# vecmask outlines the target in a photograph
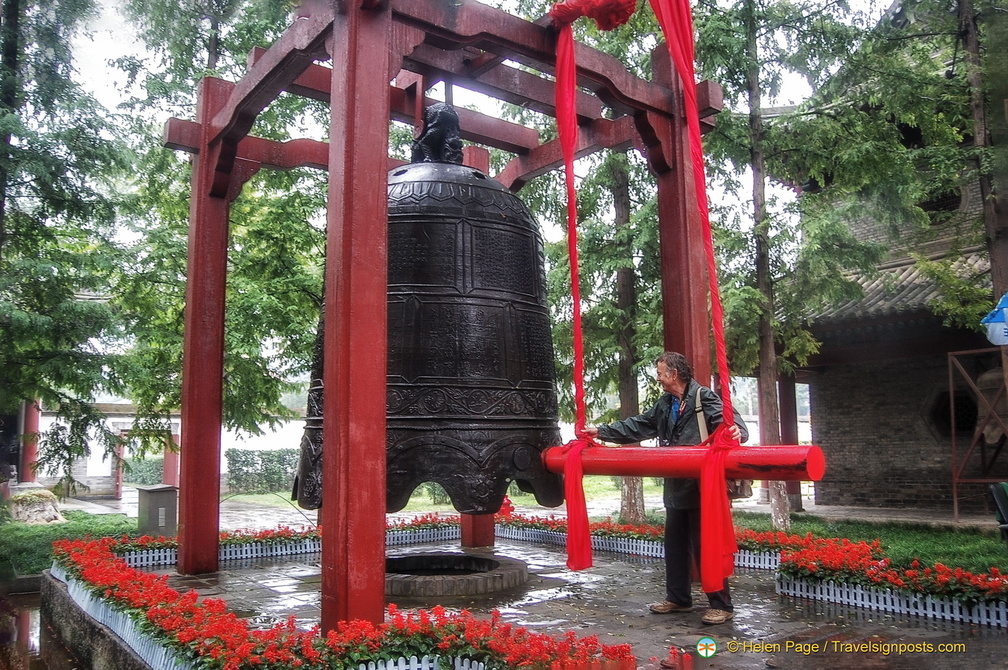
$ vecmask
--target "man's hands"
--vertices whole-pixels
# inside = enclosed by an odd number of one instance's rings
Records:
[[[740,441],[741,435],[741,431],[738,425],[733,424],[726,429],[729,437],[733,440]],[[583,432],[584,436],[593,439],[597,439],[599,434],[599,428],[596,426],[586,426]]]

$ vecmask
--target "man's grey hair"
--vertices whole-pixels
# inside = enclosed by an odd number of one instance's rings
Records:
[[[687,386],[692,379],[692,369],[686,357],[682,353],[666,351],[657,357],[654,362],[656,366],[659,363],[663,363],[668,370],[676,370],[678,376]]]

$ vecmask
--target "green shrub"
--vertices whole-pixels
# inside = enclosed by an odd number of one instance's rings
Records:
[[[267,493],[290,490],[297,467],[300,454],[298,449],[263,450],[229,449],[225,451],[228,467],[228,488],[233,493]]]
[[[17,522],[4,523],[0,532],[0,581],[14,576],[38,574],[52,565],[52,543],[61,538],[107,537],[118,537],[124,534],[136,536],[137,532],[137,521],[120,514],[104,514],[98,515],[76,510],[62,511],[67,523],[29,524]]]
[[[126,459],[126,463],[127,467],[124,474],[125,479],[131,484],[142,486],[149,486],[159,484],[163,482],[164,458],[146,458],[144,459]]]

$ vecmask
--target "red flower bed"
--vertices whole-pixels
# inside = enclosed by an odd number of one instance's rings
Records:
[[[988,573],[977,574],[938,563],[922,569],[916,560],[908,568],[894,567],[884,555],[878,540],[868,543],[838,538],[820,538],[807,534],[803,536],[776,531],[759,531],[738,527],[736,537],[739,548],[755,552],[781,553],[780,574],[811,580],[857,584],[962,600],[967,604],[1008,598],[1008,577],[993,566]],[[282,527],[263,531],[234,531],[221,533],[221,544],[271,543],[319,538],[319,528],[299,531]],[[496,523],[519,528],[536,529],[567,533],[567,525],[565,517],[517,515],[510,500],[505,499],[502,509],[495,517]],[[590,523],[591,534],[662,541],[664,527],[650,524],[632,525],[618,523],[608,520]],[[389,530],[403,530],[450,527],[459,523],[459,517],[426,514],[407,521],[393,521],[386,525]],[[117,553],[133,550],[176,546],[174,538],[125,537],[109,544],[110,549]]]
[[[238,546],[257,543],[270,545],[308,540],[320,540],[322,530],[318,526],[304,529],[294,529],[284,526],[279,526],[275,528],[258,530],[242,529],[220,532],[219,541],[222,546]],[[177,548],[176,537],[154,536],[146,536],[133,537],[124,535],[109,546],[116,555],[132,551],[139,551],[168,548]],[[461,519],[457,516],[441,516],[436,513],[429,513],[406,520],[393,520],[386,523],[386,530],[416,530],[430,528],[446,528],[459,525]]]
[[[780,574],[818,581],[843,582],[878,588],[956,599],[968,605],[979,602],[1001,600],[1008,597],[1008,578],[993,566],[988,573],[976,574],[958,568],[952,569],[940,563],[922,570],[916,558],[909,568],[892,567],[880,548],[878,539],[871,543],[855,542],[845,539],[827,539],[808,536],[798,544],[781,550]]]
[[[803,536],[776,531],[756,531],[744,528],[736,528],[736,540],[739,548],[755,552],[781,553],[780,574],[816,581],[857,584],[961,600],[967,605],[981,601],[1008,599],[1008,577],[992,566],[988,573],[976,574],[957,568],[950,568],[939,563],[922,570],[917,560],[908,568],[893,567],[883,553],[879,540],[853,542],[844,538],[821,538],[807,534]],[[619,524],[607,520],[590,524],[591,534],[621,536],[660,541],[663,537],[663,527],[645,524],[638,526]],[[566,520],[558,517],[533,517],[499,513],[496,522],[516,527],[566,532]]]
[[[63,540],[53,543],[56,561],[112,607],[129,612],[146,631],[204,667],[234,670],[241,668],[322,668],[333,669],[356,668],[359,664],[413,656],[438,655],[445,659],[459,656],[486,663],[488,668],[572,669],[593,667],[602,670],[621,670],[637,667],[629,645],[602,646],[594,635],[578,639],[572,631],[556,638],[502,622],[497,612],[488,620],[478,619],[465,610],[450,613],[441,608],[403,612],[390,604],[386,622],[377,625],[362,621],[345,622],[321,637],[317,628],[310,631],[298,631],[293,618],[266,631],[249,629],[248,622],[227,611],[224,600],[209,598],[199,600],[195,590],[181,595],[167,585],[167,579],[131,568],[111,550],[121,541],[108,538],[96,540]]]

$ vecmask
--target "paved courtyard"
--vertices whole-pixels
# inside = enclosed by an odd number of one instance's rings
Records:
[[[531,578],[525,587],[496,595],[428,601],[397,599],[399,607],[465,607],[477,615],[499,610],[505,620],[540,632],[558,633],[571,629],[580,635],[596,635],[605,644],[631,643],[641,668],[654,669],[673,644],[693,652],[695,668],[908,668],[920,669],[960,667],[983,668],[1005,667],[1008,635],[1004,630],[889,615],[836,605],[793,599],[775,594],[773,572],[750,570],[738,571],[732,582],[737,617],[728,624],[712,627],[701,624],[702,607],[689,614],[654,615],[645,606],[663,595],[663,562],[596,552],[594,567],[577,573],[566,569],[564,548],[499,540],[492,550],[468,550],[519,559],[527,563]],[[194,588],[203,595],[223,598],[235,612],[265,627],[294,615],[305,628],[320,621],[320,556],[313,554],[295,558],[229,562],[220,573],[187,578],[165,569],[176,589]],[[315,515],[291,508],[270,510],[224,501],[221,508],[221,528],[258,528],[312,523]],[[463,552],[456,541],[389,549],[389,556],[423,552]],[[719,649],[709,660],[696,656],[697,641],[709,635]],[[849,518],[870,517],[873,511],[844,509],[826,512]],[[963,519],[963,525],[993,523],[980,516]],[[702,593],[694,593],[697,604],[705,604]],[[124,511],[130,512],[127,497]]]

